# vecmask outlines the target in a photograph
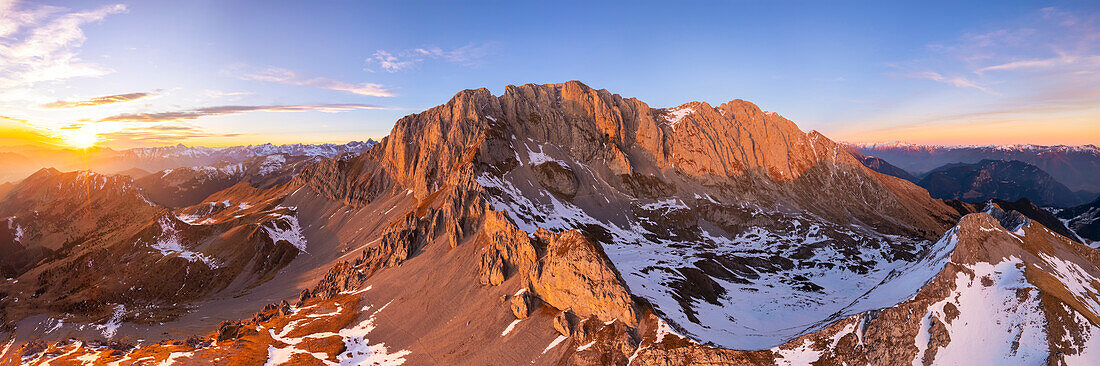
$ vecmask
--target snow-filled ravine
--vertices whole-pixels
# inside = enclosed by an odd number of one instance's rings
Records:
[[[664,226],[659,221],[704,201],[714,204],[714,198],[673,197],[660,200],[628,200],[629,210],[606,198],[590,199],[584,204],[600,206],[591,213],[544,190],[537,182],[521,176],[516,170],[498,177],[484,172],[475,181],[492,192],[486,196],[493,209],[504,211],[520,228],[531,234],[537,227],[553,231],[599,227],[609,233],[601,244],[633,293],[648,299],[677,331],[700,342],[735,349],[767,349],[851,315],[895,305],[910,298],[946,265],[957,241],[953,229],[935,242],[876,233],[868,228],[834,224],[814,217],[771,214],[754,207],[724,206],[748,216],[765,215],[776,222],[765,227],[753,226],[737,233],[723,233],[712,224],[700,223],[692,241],[667,233],[655,233],[650,230]],[[700,296],[688,276],[697,281],[701,273],[720,289]],[[588,169],[575,163],[573,171],[593,177]],[[898,248],[910,248],[903,257],[896,255]],[[714,276],[716,272],[730,272],[733,276]]]
[[[213,269],[219,268],[221,265],[217,259],[211,256],[191,250],[184,244],[179,231],[166,217],[162,217],[157,221],[161,232],[154,243],[150,243],[149,247],[159,252],[166,257],[176,256],[185,259],[190,262],[201,262]]]

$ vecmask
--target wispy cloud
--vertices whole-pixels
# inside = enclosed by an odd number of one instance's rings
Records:
[[[50,109],[83,107],[126,102],[154,96],[158,94],[151,92],[140,92],[134,93],[121,94],[97,97],[75,101],[58,101],[41,105],[41,107]]]
[[[210,98],[214,99],[228,97],[237,97],[255,94],[251,92],[228,92],[216,90],[204,90],[204,95]]]
[[[41,82],[64,80],[77,77],[92,77],[104,75],[112,71],[78,58],[78,51],[86,38],[82,29],[86,24],[101,21],[109,15],[126,12],[126,6],[121,4],[105,6],[89,11],[72,12],[60,7],[20,4],[14,1],[0,1],[0,88],[13,88],[28,87]]]
[[[433,46],[392,52],[384,50],[378,50],[369,58],[365,60],[368,65],[375,65],[385,71],[392,73],[409,69],[429,59],[439,60],[464,66],[476,66],[481,64],[485,58],[496,48],[496,43],[471,44],[448,50]],[[368,67],[367,71],[375,71]]]
[[[352,83],[321,77],[315,77],[311,78],[303,77],[290,70],[276,67],[269,67],[264,69],[251,72],[245,72],[239,76],[241,79],[280,83],[285,84],[311,87],[348,92],[360,95],[383,97],[392,97],[393,93],[380,84],[372,83]]]
[[[25,119],[15,117],[0,115],[0,120],[6,120],[23,124],[27,124],[30,122]]]
[[[249,112],[301,112],[306,111],[339,112],[366,109],[384,109],[380,106],[363,104],[320,104],[316,105],[274,105],[252,106],[218,106],[176,111],[149,113],[129,113],[115,115],[96,120],[96,122],[161,122],[196,119],[200,118],[244,113]]]
[[[992,71],[1038,70],[1057,68],[1078,68],[1094,71],[1100,69],[1100,55],[1071,55],[1063,53],[1056,57],[1037,59],[1028,59],[996,64],[978,69],[976,73],[980,74]]]
[[[101,133],[100,137],[113,143],[147,145],[178,143],[189,139],[208,138],[232,138],[246,135],[242,133],[221,133],[211,132],[196,126],[177,124],[158,125],[126,128],[116,131]]]
[[[375,63],[384,70],[391,73],[407,69],[413,66],[422,60],[416,59],[400,59],[389,52],[383,50],[379,50],[374,53],[373,57],[367,60],[368,63]]]
[[[978,84],[974,81],[960,76],[953,76],[949,77],[933,71],[919,71],[902,75],[909,78],[925,79],[947,84],[960,88],[973,88],[988,93],[996,95],[997,93],[991,91],[987,88]]]

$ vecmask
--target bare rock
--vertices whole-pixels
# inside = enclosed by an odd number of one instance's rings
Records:
[[[531,295],[530,292],[524,290],[517,295],[512,297],[510,301],[512,311],[517,319],[525,319],[529,316],[531,312],[536,306],[538,299]]]
[[[572,170],[556,161],[549,161],[538,164],[533,167],[538,182],[552,192],[568,199],[572,199],[576,194],[578,189],[579,183],[575,174]]]
[[[614,175],[632,175],[634,173],[629,160],[625,154],[614,144],[610,144],[606,153],[607,157],[608,165]]]
[[[501,284],[505,279],[504,266],[503,259],[499,251],[491,250],[484,251],[479,266],[479,282],[484,285],[490,285],[495,286]]]
[[[602,321],[617,319],[632,325],[636,322],[635,310],[628,289],[615,270],[598,243],[588,240],[580,231],[571,230],[558,234],[552,234],[542,239],[548,242],[546,252],[537,270],[530,273],[530,280],[534,291],[551,306],[560,309],[570,309],[578,316],[588,318],[591,314]],[[548,235],[544,231],[540,231],[540,235]]]
[[[579,320],[577,316],[570,311],[566,310],[559,313],[554,320],[554,328],[562,335],[568,337],[572,336]]]
[[[519,272],[528,272],[534,267],[537,260],[537,252],[526,233],[516,228],[500,211],[487,211],[482,224],[482,233],[484,246],[478,272],[480,284],[489,285],[498,285],[512,275]]]
[[[219,326],[215,336],[216,340],[219,342],[235,339],[242,336],[243,325],[239,322],[233,321],[222,321]]]

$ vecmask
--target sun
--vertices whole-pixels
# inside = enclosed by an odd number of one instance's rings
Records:
[[[78,149],[86,149],[95,146],[99,139],[99,135],[94,131],[83,129],[79,129],[77,130],[68,131],[63,138],[65,144]]]

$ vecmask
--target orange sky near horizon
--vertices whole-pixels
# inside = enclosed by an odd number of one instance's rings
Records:
[[[889,128],[869,128],[865,125],[842,126],[832,131],[825,130],[821,132],[835,141],[863,143],[901,142],[928,145],[999,145],[1022,144],[1047,145],[1100,145],[1100,115],[1093,120],[1078,120],[1058,122],[1014,121],[920,125],[905,125]],[[298,134],[288,136],[251,134],[232,137],[191,138],[172,142],[121,144],[101,136],[93,136],[95,146],[117,149],[184,144],[190,146],[204,146],[217,147],[271,143],[276,144],[311,143],[341,143],[372,138],[377,140],[385,136],[350,136],[328,135],[321,133],[305,136]],[[81,130],[62,130],[54,132],[17,123],[0,123],[0,148],[26,145],[67,149],[89,147],[74,142],[73,135],[80,136]],[[1057,124],[1058,128],[1051,128],[1051,124]],[[811,130],[800,125],[805,132]]]

